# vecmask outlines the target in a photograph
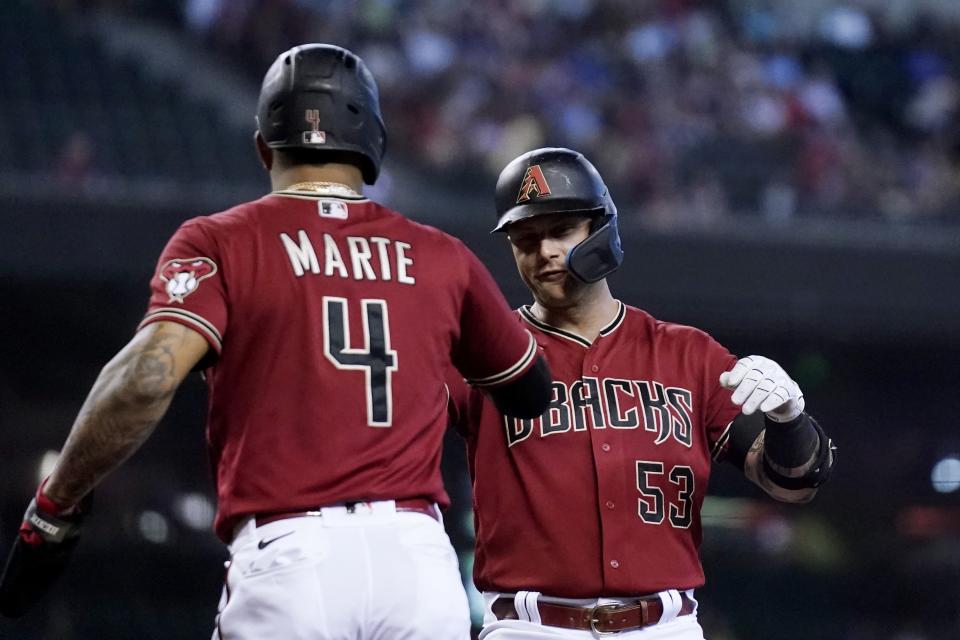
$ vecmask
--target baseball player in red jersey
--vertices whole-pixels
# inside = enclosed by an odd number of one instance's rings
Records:
[[[806,413],[800,388],[775,362],[755,355],[738,360],[702,330],[660,321],[613,298],[605,279],[622,261],[616,209],[598,172],[580,153],[551,147],[524,154],[505,167],[496,186],[497,230],[507,233],[521,277],[533,295],[534,303],[518,310],[519,321],[534,334],[554,373],[551,403],[541,416],[531,420],[506,417],[474,390],[455,386],[455,422],[466,436],[474,490],[477,544],[474,578],[487,603],[482,639],[590,638],[608,632],[623,638],[702,640],[693,591],[705,582],[697,551],[702,537],[700,510],[713,460],[732,462],[777,500],[808,502],[828,476],[833,463],[832,443]]]
[[[30,506],[0,588],[2,612],[16,616],[41,594],[49,575],[62,569],[86,509],[85,495],[144,441],[165,411],[177,386],[191,370],[203,369],[209,389],[208,440],[218,491],[217,535],[230,546],[231,556],[213,638],[231,639],[457,639],[469,637],[469,615],[455,554],[439,518],[448,501],[438,469],[449,398],[443,374],[452,365],[510,415],[538,416],[549,401],[550,375],[529,331],[518,325],[488,272],[461,242],[435,229],[411,221],[361,195],[362,184],[376,181],[386,141],[375,83],[362,61],[348,50],[326,45],[305,45],[283,53],[266,74],[258,107],[257,147],[274,191],[258,200],[184,223],[162,251],[147,312],[133,340],[105,367],[79,415],[57,465]]]

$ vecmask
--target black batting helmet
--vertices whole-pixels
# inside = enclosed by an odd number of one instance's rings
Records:
[[[572,249],[567,257],[567,267],[579,280],[596,283],[620,267],[623,257],[617,223],[617,210],[598,171],[581,153],[565,148],[542,148],[525,153],[512,161],[503,170],[498,179],[495,198],[497,223],[493,231],[506,231],[511,223],[538,215],[579,213],[593,217],[590,235]]]
[[[386,132],[379,105],[379,92],[375,80],[361,59],[347,49],[327,44],[307,44],[291,48],[279,56],[266,73],[258,100],[257,121],[260,134],[268,146],[275,149],[306,149],[318,152],[331,152],[332,157],[349,157],[360,165],[365,183],[373,184],[378,176],[386,144]]]

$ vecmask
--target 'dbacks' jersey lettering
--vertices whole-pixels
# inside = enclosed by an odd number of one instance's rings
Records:
[[[439,472],[441,442],[446,423],[447,392],[443,376],[452,361],[462,376],[479,384],[502,384],[525,372],[537,357],[535,341],[517,322],[486,269],[461,242],[433,228],[420,225],[366,198],[273,194],[224,212],[187,221],[174,235],[161,255],[148,311],[140,326],[161,320],[182,323],[206,337],[213,353],[205,373],[209,389],[208,440],[218,491],[217,535],[228,542],[239,519],[248,514],[306,509],[342,501],[423,497],[448,505]]]
[[[619,313],[592,344],[580,337],[538,322],[525,307],[517,313],[541,346],[553,373],[553,400],[544,414],[531,421],[503,417],[483,395],[461,388],[454,396],[454,419],[467,438],[476,507],[477,543],[474,577],[478,589],[505,592],[529,590],[565,597],[636,595],[674,588],[692,588],[704,584],[698,549],[701,539],[700,508],[706,491],[713,450],[718,449],[725,430],[739,410],[717,380],[737,359],[708,335],[694,328],[657,321],[641,310],[620,304]]]

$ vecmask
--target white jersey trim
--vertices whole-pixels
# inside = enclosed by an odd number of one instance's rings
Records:
[[[717,461],[718,457],[729,440],[731,428],[734,421],[730,421],[714,445],[711,450],[711,458],[715,461]]]
[[[574,332],[554,327],[540,320],[533,315],[529,305],[525,305],[519,309],[521,317],[527,322],[543,332],[560,337],[564,338],[587,348],[592,347],[592,342],[586,338]],[[618,309],[612,321],[600,330],[599,335],[605,337],[613,333],[622,324],[626,314],[626,307],[621,301],[617,300]]]
[[[167,319],[182,321],[199,332],[212,342],[218,353],[222,350],[222,336],[215,326],[204,317],[184,309],[172,308],[159,308],[146,315],[137,327],[137,332],[150,323]]]
[[[311,200],[324,199],[334,199],[354,203],[361,203],[370,202],[370,199],[364,196],[358,196],[354,197],[343,195],[338,195],[327,193],[309,193],[289,191],[274,191],[268,195],[297,199]]]
[[[608,325],[601,329],[599,335],[604,337],[613,333],[622,323],[626,314],[626,306],[619,300],[617,301],[619,306],[618,311],[614,318]]]
[[[537,343],[533,336],[529,331],[525,330],[529,339],[527,349],[521,359],[505,370],[494,375],[475,379],[467,379],[467,382],[472,385],[481,387],[499,385],[509,382],[520,375],[531,363],[535,358],[537,354]]]

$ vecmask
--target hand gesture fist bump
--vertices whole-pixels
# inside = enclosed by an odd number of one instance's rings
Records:
[[[788,422],[798,417],[804,411],[804,401],[802,392],[796,382],[792,380],[777,362],[761,356],[753,355],[739,359],[731,370],[721,374],[719,380],[720,386],[733,391],[732,402],[741,406],[743,414],[750,415],[758,409],[777,422]]]

